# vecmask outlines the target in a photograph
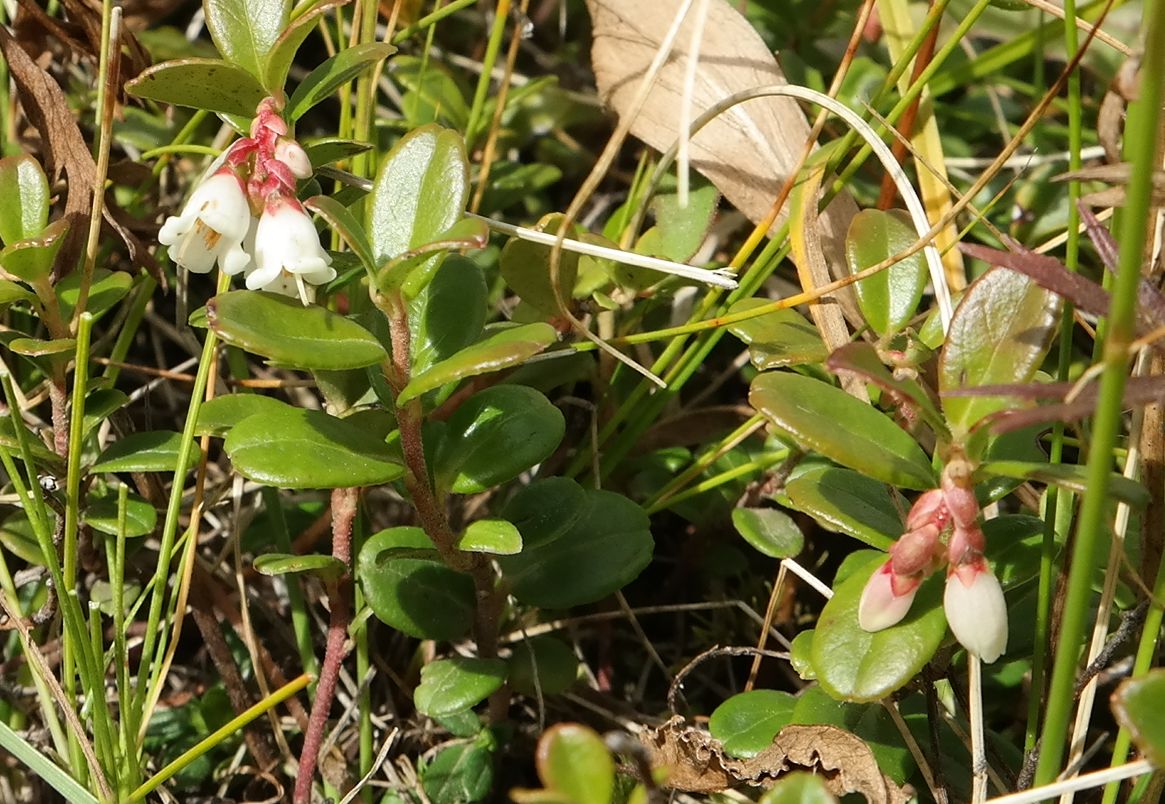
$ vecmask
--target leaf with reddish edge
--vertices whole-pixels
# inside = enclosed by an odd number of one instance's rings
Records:
[[[1059,315],[1060,301],[1027,277],[1005,268],[994,268],[979,278],[967,291],[954,314],[940,360],[938,382],[940,393],[955,389],[991,384],[1028,381],[1032,378],[1046,355]],[[1013,405],[1012,400],[995,398],[974,398],[941,396],[942,408],[955,439],[962,440],[983,417]]]
[[[833,351],[826,363],[826,368],[833,372],[846,371],[857,375],[890,393],[904,398],[916,407],[936,435],[945,440],[949,440],[950,434],[944,418],[925,390],[919,383],[896,378],[881,360],[875,348],[868,343],[857,341]]]
[[[858,282],[853,288],[863,315],[874,331],[883,336],[899,331],[915,313],[928,279],[923,253],[917,252],[882,271]],[[908,249],[918,239],[908,213],[903,210],[887,210],[867,209],[861,211],[851,220],[845,241],[847,261],[851,274],[856,274]]]

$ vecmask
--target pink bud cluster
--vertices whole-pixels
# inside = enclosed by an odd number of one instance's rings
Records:
[[[248,136],[235,141],[212,168],[211,175],[196,188],[180,215],[168,218],[159,232],[159,242],[171,247],[171,257],[181,266],[196,273],[208,273],[216,263],[225,274],[244,274],[247,287],[300,296],[306,304],[314,293],[314,287],[336,278],[330,256],[324,251],[309,216],[295,194],[297,180],[309,177],[313,171],[306,152],[291,136],[274,100],[269,97],[259,104]]]
[[[907,517],[906,531],[891,548],[889,560],[871,576],[861,596],[858,613],[859,623],[864,630],[874,632],[895,625],[905,617],[923,580],[944,565],[949,567],[943,607],[952,631],[962,645],[985,662],[994,662],[1005,651],[1007,639],[1007,618],[1002,589],[984,557],[985,539],[979,523],[979,507],[968,474],[960,471],[966,464],[954,461],[943,474],[940,488],[927,491],[916,500]]]

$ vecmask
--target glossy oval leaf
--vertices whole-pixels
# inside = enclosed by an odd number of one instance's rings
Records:
[[[405,473],[398,454],[382,441],[370,437],[365,428],[319,411],[288,407],[283,410],[267,412],[245,418],[231,429],[225,441],[225,449],[236,471],[254,481],[276,487],[291,489],[342,488],[378,485],[398,479]]]
[[[1088,484],[1087,466],[1075,464],[1054,464],[1018,461],[987,461],[977,468],[976,477],[1002,476],[1024,481],[1055,485],[1081,495],[1087,490]],[[1140,509],[1146,508],[1151,498],[1147,489],[1136,481],[1114,472],[1109,475],[1109,495]]]
[[[471,522],[458,539],[456,545],[459,550],[497,555],[513,555],[521,552],[522,546],[521,534],[513,524],[504,519],[484,519]]]
[[[1138,749],[1157,767],[1165,767],[1165,719],[1160,715],[1165,709],[1165,669],[1157,668],[1140,677],[1123,681],[1113,696],[1112,706],[1118,721],[1131,735]]]
[[[126,91],[137,97],[174,105],[203,109],[224,114],[253,117],[258,104],[268,94],[256,78],[246,70],[223,60],[196,58],[188,58],[164,62],[150,67],[126,84]]]
[[[209,326],[224,342],[265,357],[279,365],[296,368],[335,370],[361,368],[387,360],[387,352],[374,335],[354,321],[319,306],[304,307],[299,300],[273,293],[245,290],[238,290],[217,295],[206,305]]]
[[[556,487],[535,483],[519,492],[507,508],[507,518],[518,526],[525,546],[519,555],[498,557],[499,562],[516,598],[525,603],[548,608],[567,608],[596,601],[614,592],[634,580],[650,561],[654,545],[647,516],[641,507],[625,497],[609,491],[584,490],[584,503],[569,527],[563,530],[552,518],[559,505],[552,494]],[[531,515],[539,506],[543,509],[540,515]]]
[[[1060,300],[1023,275],[1005,268],[993,268],[978,279],[966,292],[955,312],[940,359],[938,383],[940,392],[984,385],[1019,383],[1030,381],[1046,355],[1059,316]],[[1019,404],[1018,400],[996,397],[960,397],[941,395],[942,406],[949,424],[956,436],[966,433],[986,415]]]
[[[561,442],[565,432],[565,417],[541,392],[524,386],[498,385],[479,392],[464,402],[447,421],[446,437],[435,461],[435,474],[439,485],[460,493],[478,493],[512,479],[549,457]]]
[[[419,527],[397,527],[381,531],[369,538],[361,549],[356,562],[356,575],[371,609],[382,622],[414,638],[440,640],[460,638],[468,632],[473,622],[475,610],[475,596],[472,578],[447,567],[438,557],[432,543]],[[412,551],[408,556],[399,555],[401,550]]]
[[[936,482],[929,459],[912,437],[875,408],[854,398],[836,387],[812,378],[785,372],[767,372],[756,377],[751,384],[749,399],[751,404],[800,445],[870,477],[898,486],[915,489],[934,488]]]
[[[274,398],[257,394],[231,394],[226,396],[217,397],[204,403],[200,409],[194,434],[224,438],[233,427],[250,416],[261,414],[277,414],[286,410],[292,410],[293,406]]]
[[[572,686],[578,678],[579,660],[570,646],[554,636],[542,635],[517,643],[509,660],[509,683],[516,692],[529,696],[559,694]]]
[[[151,503],[137,495],[130,494],[127,499],[124,535],[128,538],[135,538],[148,535],[154,531],[157,523],[157,511]],[[81,520],[95,530],[113,536],[117,536],[119,527],[119,506],[116,496],[92,500],[86,504]]]
[[[708,724],[711,735],[722,743],[726,753],[737,758],[750,758],[769,747],[777,733],[791,722],[796,698],[787,692],[763,689],[757,689],[735,695],[723,702],[713,711]]]
[[[343,576],[347,570],[347,566],[339,559],[329,555],[313,554],[306,555],[273,553],[257,556],[253,562],[254,569],[261,574],[271,576],[309,572],[316,575],[325,581],[333,581]]]
[[[112,272],[105,269],[96,269],[93,273],[86,310],[96,317],[109,310],[128,293],[133,283],[133,277],[125,271]],[[82,272],[76,270],[56,284],[55,288],[62,319],[71,320],[78,300]]]
[[[538,353],[557,340],[557,333],[548,323],[537,323],[507,327],[490,332],[484,339],[435,364],[427,370],[413,377],[398,397],[398,404],[403,404],[429,391],[458,380],[496,371],[516,365]]]
[[[0,279],[0,308],[18,302],[23,302],[27,303],[35,300],[37,296],[16,282],[4,279]]]
[[[507,663],[500,659],[486,659],[457,656],[432,662],[421,669],[421,681],[414,693],[414,703],[419,713],[432,717],[448,716],[475,706],[499,688],[506,681]]]
[[[48,223],[50,190],[47,178],[39,162],[26,153],[0,158],[0,243],[7,245],[39,235]]]
[[[313,107],[331,96],[339,88],[368,68],[395,52],[396,48],[385,43],[369,42],[344,49],[315,68],[296,88],[286,106],[284,113],[291,120],[296,120]]]
[[[412,131],[401,139],[387,155],[379,170],[367,203],[368,214],[366,229],[376,260],[384,262],[437,239],[463,216],[468,186],[468,166],[463,143],[458,133],[435,125],[427,125]]]
[[[431,762],[421,765],[419,770],[421,785],[430,804],[472,804],[486,799],[492,787],[494,759],[490,750],[482,744],[474,743],[450,744],[441,750]],[[385,797],[387,801],[403,801],[408,799],[395,799],[390,795]]]
[[[35,283],[49,276],[56,256],[64,244],[69,226],[67,219],[62,218],[48,225],[38,234],[10,244],[0,251],[0,265],[10,274],[21,280],[31,283]]]
[[[824,465],[814,465],[797,470],[786,483],[785,492],[789,506],[811,516],[824,527],[853,537],[874,547],[885,550],[902,534],[903,526],[899,512],[885,484],[848,469]]]
[[[899,331],[915,313],[928,279],[928,274],[922,252],[918,252],[886,269],[855,284],[854,288],[859,306],[865,319],[874,331],[883,336]],[[902,210],[865,209],[852,218],[846,238],[846,258],[851,275],[858,273],[904,251],[919,239],[908,214]]]
[[[782,309],[728,325],[729,331],[749,346],[750,360],[755,368],[762,370],[822,362],[828,357],[828,351],[817,328],[801,314],[792,309]],[[759,298],[751,298],[738,301],[729,308],[730,315],[769,305],[770,300]]]
[[[411,358],[414,375],[425,372],[437,363],[450,357],[470,345],[480,337],[486,319],[487,303],[487,289],[483,273],[476,263],[460,255],[451,255],[440,266],[430,281],[409,303],[409,324],[412,341]]]
[[[547,730],[539,740],[536,752],[536,764],[539,777],[547,790],[559,793],[573,804],[611,804],[615,784],[615,763],[601,737],[589,727],[575,723],[560,723]]]
[[[272,90],[284,88],[291,65],[300,46],[310,33],[317,28],[323,16],[335,8],[345,4],[349,0],[318,0],[308,10],[284,26],[278,34],[278,38],[273,42],[265,59],[264,85]]]
[[[292,0],[203,0],[206,25],[217,48],[226,60],[242,68],[259,82],[263,82],[267,75],[266,67],[269,55],[288,26]],[[282,85],[265,84],[271,95],[282,90]]]
[[[88,471],[92,473],[105,472],[173,472],[178,464],[179,455],[182,445],[182,437],[180,433],[169,431],[147,431],[129,434],[115,442],[103,451]],[[196,465],[201,452],[191,440],[187,472]]]
[[[868,633],[860,627],[857,617],[858,602],[867,580],[886,558],[879,555],[835,587],[833,596],[822,612],[813,637],[811,659],[819,683],[833,698],[859,702],[876,701],[899,689],[910,681],[934,655],[946,634],[946,620],[942,609],[943,577],[938,573],[923,583],[906,618],[897,625],[875,633]]]
[[[731,513],[732,522],[737,531],[754,549],[771,558],[793,558],[804,549],[804,534],[788,514],[774,508],[736,508]]]
[[[949,440],[950,436],[945,420],[928,393],[917,380],[896,376],[883,362],[874,346],[865,342],[857,341],[842,346],[830,355],[826,364],[827,368],[834,373],[846,372],[859,377],[894,395],[897,399],[910,404],[930,427],[934,433],[944,440]]]

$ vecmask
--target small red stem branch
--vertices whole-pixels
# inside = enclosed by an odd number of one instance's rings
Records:
[[[356,511],[357,490],[353,488],[333,489],[332,495],[333,547],[332,555],[344,563],[345,571],[341,577],[327,585],[330,608],[330,616],[324,657],[301,754],[293,801],[297,804],[310,804],[312,785],[327,721],[344,655],[351,610],[349,599],[353,592],[350,572],[352,527]]]

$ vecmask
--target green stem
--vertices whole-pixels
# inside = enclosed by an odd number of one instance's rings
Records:
[[[1128,368],[1129,346],[1134,336],[1134,316],[1151,204],[1152,180],[1156,164],[1156,139],[1165,70],[1165,10],[1159,3],[1145,6],[1147,35],[1139,98],[1130,106],[1126,131],[1126,157],[1132,168],[1125,205],[1118,227],[1121,252],[1108,315],[1109,328],[1103,348],[1104,365],[1088,463],[1088,482],[1081,509],[1059,640],[1054,663],[1035,785],[1047,784],[1059,773],[1074,697],[1073,693],[1080,646],[1083,642],[1099,545],[1107,541],[1110,530],[1106,519],[1109,477],[1122,415],[1122,399]]]
[[[483,115],[485,103],[493,80],[492,75],[504,36],[506,21],[510,10],[511,0],[497,0],[492,29],[482,64],[482,68],[475,91],[472,106],[467,121],[465,134],[467,151],[472,153],[479,121]]]
[[[409,26],[403,29],[393,36],[392,43],[398,45],[406,41],[413,35],[434,25],[455,12],[475,4],[479,0],[455,0],[449,4],[438,9]]]

